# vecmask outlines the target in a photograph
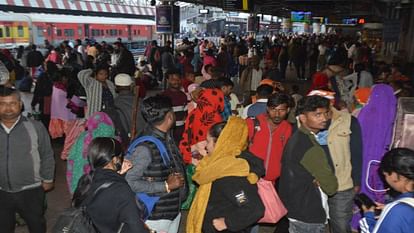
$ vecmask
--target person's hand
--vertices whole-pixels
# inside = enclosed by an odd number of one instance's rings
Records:
[[[225,218],[221,217],[223,218],[219,218],[213,219],[213,225],[217,231],[222,231],[227,229],[227,226],[225,222]]]
[[[42,182],[42,187],[45,192],[51,191],[54,187],[54,183],[52,182],[53,183]]]
[[[354,186],[354,193],[359,193],[361,188],[360,186]]]
[[[121,175],[125,174],[125,173],[133,167],[132,162],[128,160],[124,160],[122,164],[121,170],[117,172]]]
[[[184,178],[182,174],[180,173],[174,173],[170,174],[167,180],[168,189],[170,190],[174,190],[179,188],[183,186],[184,184]]]
[[[374,212],[375,210],[375,206],[373,206],[369,208],[367,206],[363,205],[361,206],[364,213],[369,212]]]
[[[320,186],[319,180],[318,182],[315,178],[313,181],[313,182],[317,187],[321,187]]]
[[[374,209],[381,210],[382,212],[383,208],[384,210],[385,204],[377,202],[375,202],[376,206],[376,208]]]

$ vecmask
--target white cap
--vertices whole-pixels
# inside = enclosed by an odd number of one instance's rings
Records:
[[[138,61],[139,63],[143,61],[146,61],[146,58],[143,56],[139,56]]]
[[[115,85],[118,86],[132,86],[130,85],[134,82],[133,81],[130,75],[124,73],[120,73],[115,76]]]
[[[9,76],[9,72],[4,64],[0,61],[0,85],[3,85],[7,83],[10,77]]]

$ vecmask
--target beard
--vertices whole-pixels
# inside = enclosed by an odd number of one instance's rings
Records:
[[[279,117],[275,117],[277,118],[271,118],[272,123],[276,124],[280,124],[281,122],[282,120],[283,122],[283,119]]]

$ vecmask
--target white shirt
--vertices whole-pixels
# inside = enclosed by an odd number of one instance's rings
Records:
[[[22,116],[19,116],[15,123],[9,128],[7,126],[2,123],[1,124],[4,129],[5,130],[7,134],[11,134],[10,133],[19,121],[21,117]]]
[[[246,106],[243,110],[243,112],[241,116],[243,119],[247,119],[248,117],[248,112],[249,108],[255,103],[251,104],[250,104]],[[268,101],[268,99],[259,99],[255,102],[258,103],[258,102],[262,103],[267,103]]]
[[[360,88],[367,87],[371,87],[373,84],[373,77],[371,73],[367,71],[363,70],[360,74],[360,79],[358,87]]]
[[[327,49],[324,45],[320,45],[318,46],[319,54],[319,55],[323,55],[321,56],[325,55]]]
[[[258,68],[260,69],[257,70],[253,68],[252,71],[251,87],[250,88],[251,91],[256,91],[258,86],[260,85],[260,81],[262,80],[262,69]]]

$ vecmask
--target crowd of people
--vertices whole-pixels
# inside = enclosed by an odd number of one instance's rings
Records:
[[[267,210],[257,185],[266,180],[275,188],[288,213],[276,223],[276,232],[304,233],[317,232],[347,233],[358,229],[364,232],[411,232],[414,227],[414,148],[398,148],[392,136],[399,98],[413,96],[413,79],[397,63],[390,65],[376,60],[375,52],[363,41],[335,35],[277,35],[259,42],[252,38],[220,37],[217,44],[207,40],[184,40],[174,47],[168,40],[162,48],[154,41],[150,42],[138,63],[120,40],[113,44],[76,41],[75,46],[67,40],[56,48],[45,41],[46,54],[42,54],[35,45],[19,49],[15,57],[6,49],[0,52],[0,138],[0,206],[0,228],[5,232],[14,232],[17,212],[26,223],[30,232],[46,232],[44,213],[45,193],[53,189],[55,161],[50,139],[64,138],[60,159],[67,160],[66,179],[73,207],[84,207],[98,232],[159,232],[178,233],[183,215],[186,211],[185,233],[214,232],[259,232],[261,219]],[[23,116],[22,92],[33,92],[32,109],[41,112],[36,118]],[[353,203],[357,193],[362,193],[377,203],[372,206],[365,203],[358,207]],[[311,85],[292,85],[286,69],[296,69],[296,79]],[[377,224],[374,208],[383,209]]]

